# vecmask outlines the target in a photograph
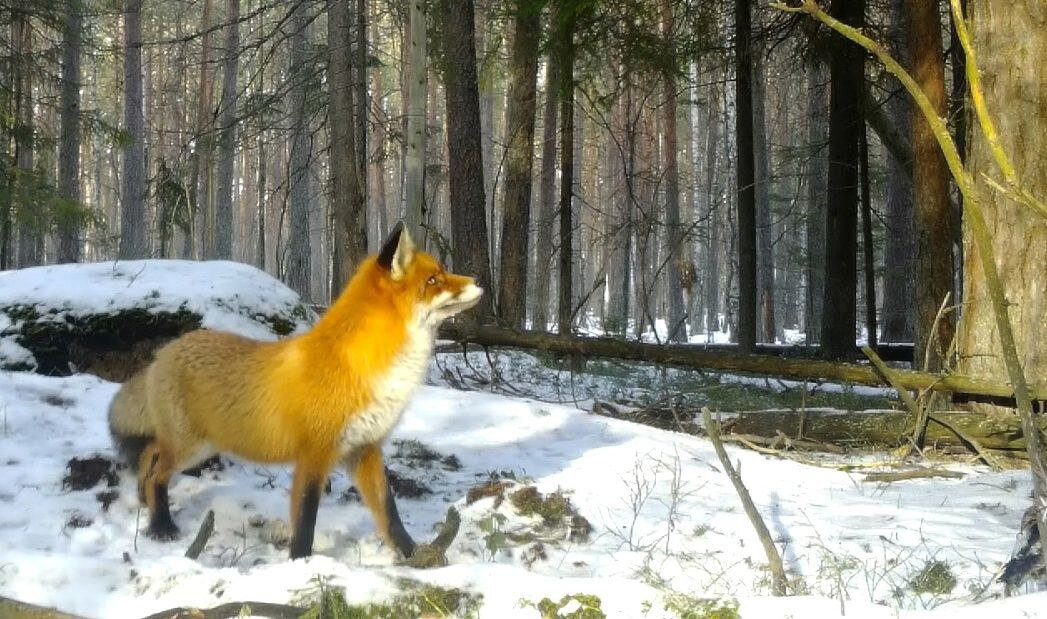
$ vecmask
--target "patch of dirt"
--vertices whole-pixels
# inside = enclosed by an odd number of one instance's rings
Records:
[[[422,482],[399,474],[394,471],[387,469],[386,474],[394,495],[399,498],[419,498],[426,495],[432,494],[432,489]]]
[[[544,496],[533,486],[526,486],[512,493],[510,498],[513,505],[519,513],[526,516],[537,515],[541,517],[546,524],[551,524],[559,521],[572,513],[568,498],[558,491]]]
[[[466,505],[470,505],[486,497],[495,497],[494,508],[496,509],[500,506],[505,497],[504,496],[505,490],[513,484],[495,479],[492,479],[486,483],[472,487],[468,490],[466,498]]]
[[[56,394],[50,394],[43,398],[43,402],[51,406],[62,408],[68,408],[74,404],[75,400],[63,397]]]
[[[460,461],[454,454],[443,454],[419,441],[413,440],[399,440],[392,442],[396,450],[390,457],[400,461],[412,468],[431,468],[439,464],[446,470],[457,471],[462,468]]]
[[[107,512],[110,506],[119,496],[119,491],[115,490],[103,490],[95,494],[96,498],[101,504],[103,512]]]
[[[75,512],[67,519],[66,526],[68,528],[85,528],[93,524],[93,519],[86,515],[79,512]]]
[[[63,480],[63,488],[78,491],[91,489],[104,478],[108,487],[113,487],[118,484],[117,465],[110,459],[100,456],[94,456],[89,458],[71,458],[67,464],[67,473]]]

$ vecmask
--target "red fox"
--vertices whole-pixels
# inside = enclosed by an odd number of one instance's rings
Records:
[[[140,497],[151,511],[147,534],[157,540],[171,540],[179,534],[169,509],[168,485],[174,473],[222,451],[260,462],[294,462],[295,466],[291,496],[291,558],[310,556],[320,495],[332,468],[343,462],[353,471],[355,485],[372,514],[380,535],[404,557],[411,557],[416,546],[402,525],[384,470],[380,445],[397,422],[414,389],[423,381],[439,322],[475,305],[484,291],[469,277],[446,272],[434,257],[416,250],[407,231],[398,222],[378,254],[363,261],[339,298],[310,331],[284,341],[262,342],[227,333],[201,330],[188,333],[158,350],[152,363],[122,386],[109,408],[109,425],[115,444],[137,473]]]

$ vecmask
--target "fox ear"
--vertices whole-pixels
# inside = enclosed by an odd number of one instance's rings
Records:
[[[396,224],[384,243],[377,259],[378,265],[390,271],[392,279],[399,280],[404,276],[407,264],[412,260],[414,252],[414,245],[402,221]]]

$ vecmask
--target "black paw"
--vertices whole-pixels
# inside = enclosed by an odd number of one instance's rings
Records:
[[[180,534],[179,530],[173,522],[152,523],[146,530],[146,535],[155,541],[166,542],[174,540],[178,538]]]

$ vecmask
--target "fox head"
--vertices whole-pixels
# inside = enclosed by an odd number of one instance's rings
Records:
[[[483,289],[475,284],[474,278],[447,272],[433,256],[417,250],[402,222],[398,222],[384,243],[376,259],[377,266],[383,270],[392,283],[413,304],[416,314],[426,325],[434,327],[444,320],[476,305],[483,293]]]

